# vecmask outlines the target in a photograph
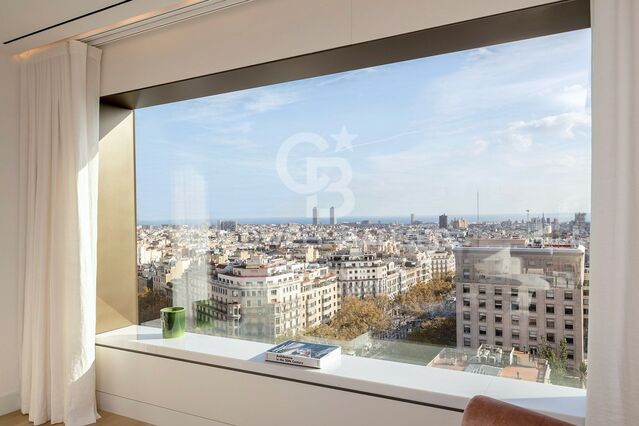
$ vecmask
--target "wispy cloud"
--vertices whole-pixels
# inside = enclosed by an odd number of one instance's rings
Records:
[[[531,111],[544,109],[548,113],[582,110],[586,107],[589,83],[589,50],[585,48],[589,34],[583,32],[537,38],[453,54],[462,58],[461,66],[427,81],[423,88],[418,106],[424,110],[423,124],[433,127],[455,126],[482,114],[498,119],[511,116],[527,109]]]
[[[547,116],[540,119],[525,121],[520,121],[511,123],[506,131],[508,134],[531,135],[535,133],[557,136],[561,139],[575,139],[575,130],[583,127],[590,128],[591,120],[590,114],[583,112],[569,112],[563,114]]]
[[[589,99],[590,93],[589,88],[586,84],[578,83],[556,88],[543,90],[541,93],[550,100],[557,103],[561,107],[576,111],[589,109]]]
[[[407,136],[418,134],[423,132],[420,130],[411,130],[409,131],[400,132],[391,136],[386,137],[365,142],[353,144],[353,148],[361,148],[367,146],[374,145],[391,141]]]
[[[590,119],[589,102],[589,31],[585,30],[428,58],[188,101],[142,112],[137,122],[140,213],[154,215],[164,202],[167,171],[181,163],[192,163],[209,182],[209,197],[224,216],[294,215],[305,213],[305,198],[297,198],[283,185],[275,170],[275,157],[283,141],[299,132],[313,132],[330,141],[343,124],[358,137],[353,143],[354,151],[320,151],[308,144],[296,147],[289,160],[290,173],[296,180],[305,180],[307,157],[337,156],[350,162],[354,176],[349,186],[356,196],[356,214],[390,215],[412,211],[418,214],[473,211],[476,191],[482,191],[482,211],[505,212],[531,210],[560,211],[589,210]],[[251,205],[246,205],[246,193],[251,195]]]
[[[262,89],[258,91],[256,95],[245,101],[245,109],[250,112],[254,112],[261,113],[277,109],[295,102],[299,99],[298,95],[294,92],[281,89]]]
[[[243,130],[250,130],[249,124],[250,118],[258,114],[276,110],[300,100],[299,94],[291,88],[281,87],[263,87],[247,90],[227,93],[186,102],[183,112],[174,118],[175,120],[193,122],[205,125],[211,122],[220,123],[232,122],[233,126],[241,125]]]
[[[337,75],[321,78],[317,84],[318,87],[320,87],[340,82],[356,79],[374,73],[378,72],[378,69],[374,67],[368,67],[364,68],[337,74]]]
[[[466,58],[469,61],[477,61],[486,59],[491,57],[496,53],[489,47],[483,47],[472,50],[467,53]]]
[[[574,140],[578,135],[587,136],[590,132],[591,118],[588,112],[569,112],[561,114],[546,116],[542,118],[508,123],[504,129],[494,130],[482,138],[474,140],[468,148],[470,154],[476,156],[485,152],[489,146],[494,146],[501,150],[512,150],[519,153],[528,152],[537,141],[547,146],[556,143],[561,140]]]
[[[487,148],[490,143],[488,141],[481,139],[479,139],[474,141],[472,146],[471,149],[472,154],[476,156],[481,154],[485,152]]]

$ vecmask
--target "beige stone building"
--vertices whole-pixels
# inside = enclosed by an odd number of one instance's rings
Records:
[[[452,251],[446,250],[439,251],[434,251],[428,252],[431,260],[431,268],[433,277],[443,277],[449,274],[454,274],[456,266],[455,260],[455,256]]]
[[[330,273],[328,267],[305,267],[304,263],[288,262],[283,259],[272,259],[256,256],[239,265],[220,265],[212,275],[208,300],[197,304],[197,320],[211,322],[219,333],[241,336],[251,336],[268,339],[284,336],[292,336],[303,331],[307,328],[326,322],[335,315],[341,304],[341,295],[335,275]]]
[[[460,348],[477,348],[483,344],[495,345],[535,354],[543,337],[552,346],[558,349],[560,340],[565,338],[568,346],[568,367],[577,367],[584,359],[584,326],[583,319],[585,270],[584,265],[585,251],[584,247],[461,247],[454,250],[456,262],[457,344]]]
[[[229,313],[229,305],[233,305],[234,311],[239,317],[233,318],[233,334],[256,336],[267,338],[271,338],[286,334],[294,334],[301,330],[303,303],[301,291],[301,279],[293,271],[287,270],[285,262],[270,262],[266,259],[260,258],[250,258],[242,265],[228,266],[221,270],[217,270],[213,277],[211,285],[211,294],[209,298],[220,314]]]
[[[303,303],[304,307],[302,314],[302,327],[307,328],[313,327],[329,321],[341,307],[341,291],[338,285],[336,276],[326,266],[320,267],[310,267],[304,270],[301,286]]]
[[[375,296],[385,294],[391,295],[397,292],[397,278],[393,271],[395,266],[393,264],[391,268],[391,282],[388,281],[388,276],[389,268],[385,262],[377,258],[375,254],[364,253],[358,249],[350,249],[352,250],[336,253],[328,256],[328,265],[335,274],[341,287],[343,296],[354,296],[362,298],[369,296]]]

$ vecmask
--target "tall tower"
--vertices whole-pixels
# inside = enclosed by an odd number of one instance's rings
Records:
[[[415,214],[413,213],[411,213],[410,218],[410,223],[411,225],[415,224]]]
[[[446,214],[443,214],[439,216],[439,228],[443,229],[447,229],[448,227],[448,218]]]
[[[479,191],[477,191],[477,195],[476,204],[477,204],[476,208],[477,210],[476,215],[476,223],[478,224],[480,223],[479,214]]]
[[[336,224],[335,215],[335,209],[332,205],[330,208],[330,225],[334,225]]]
[[[316,205],[314,208],[313,206],[313,225],[318,225],[318,209]]]

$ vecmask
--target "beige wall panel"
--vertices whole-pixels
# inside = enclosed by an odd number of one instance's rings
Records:
[[[255,0],[251,2],[104,46],[102,64],[102,94],[106,95],[218,72],[361,42],[538,5],[551,2],[547,0],[420,0]]]
[[[553,2],[546,0],[484,0],[480,1],[466,0],[399,0],[390,2],[386,0],[352,0],[352,42],[357,43],[395,35],[449,24],[544,4]]]
[[[102,105],[100,112],[100,156],[98,210],[98,253],[97,286],[97,331],[102,332],[137,323],[136,246],[135,177],[134,142],[134,113],[128,110]]]
[[[270,61],[348,44],[350,39],[350,2],[342,0],[254,0],[254,1],[138,36],[129,38],[103,47],[102,72],[102,95],[110,94]]]

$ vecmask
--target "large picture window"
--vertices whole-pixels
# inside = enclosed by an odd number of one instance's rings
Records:
[[[293,337],[339,344],[347,354],[568,386],[585,386],[587,324],[590,211],[590,30],[586,29],[215,95],[139,109],[135,113],[138,297],[140,323],[158,327],[161,307],[185,306],[189,331],[274,343]],[[535,307],[539,297],[552,300],[539,310]]]

